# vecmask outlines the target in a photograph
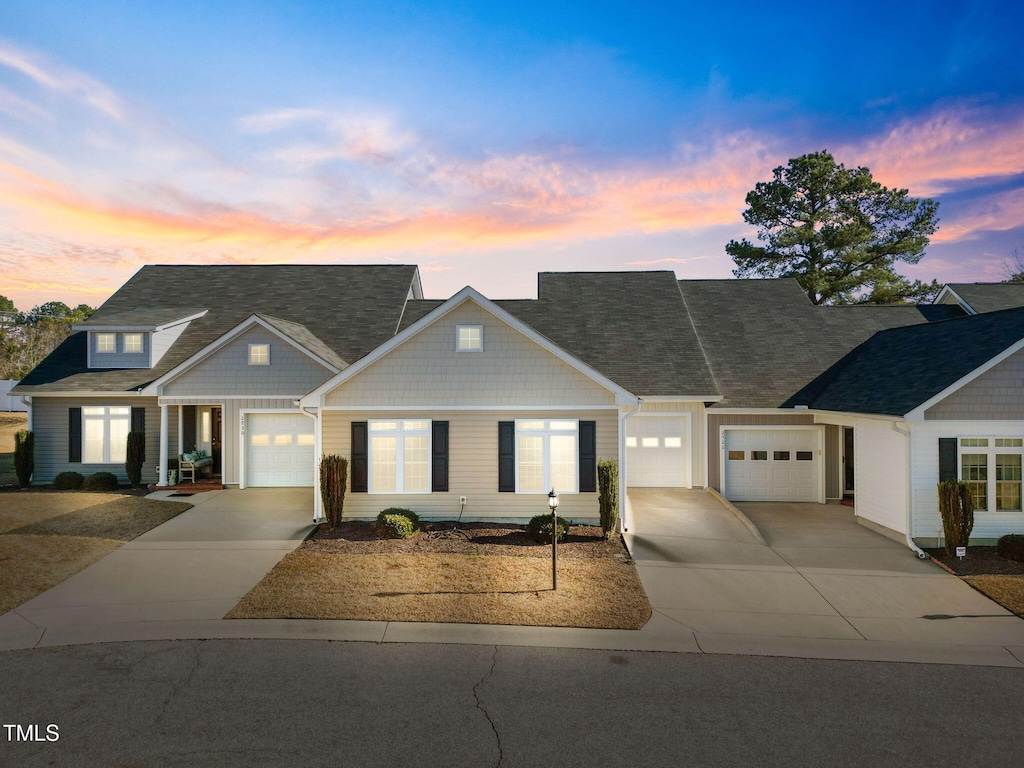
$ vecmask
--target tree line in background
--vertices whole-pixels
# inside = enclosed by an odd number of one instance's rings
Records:
[[[88,319],[95,309],[85,304],[72,308],[61,302],[47,302],[26,312],[19,311],[11,300],[0,294],[0,379],[13,379],[20,380],[71,334],[71,327]]]

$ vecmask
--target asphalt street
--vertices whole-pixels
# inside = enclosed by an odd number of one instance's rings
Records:
[[[914,765],[1019,766],[1024,705],[1024,672],[1017,669],[727,656],[446,645],[389,645],[319,641],[209,640],[110,644],[0,653],[0,765],[7,766],[526,766],[910,766]],[[39,741],[17,740],[30,734]]]

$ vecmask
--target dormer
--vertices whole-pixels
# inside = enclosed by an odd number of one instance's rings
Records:
[[[167,308],[163,309],[134,310],[93,316],[84,323],[75,326],[72,330],[86,332],[88,336],[87,351],[89,369],[149,369],[155,367],[163,356],[192,321],[206,314],[207,309],[185,308]]]

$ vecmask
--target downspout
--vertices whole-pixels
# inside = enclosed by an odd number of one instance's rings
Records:
[[[620,413],[619,426],[619,467],[620,471],[619,484],[619,500],[620,518],[619,525],[621,534],[629,531],[626,516],[626,498],[627,494],[626,479],[625,423],[628,418],[638,413],[642,407],[642,398],[638,397],[636,407],[628,413]]]
[[[904,430],[899,427],[897,422],[893,421],[890,426],[894,431],[906,437],[906,459],[907,463],[906,472],[907,485],[906,502],[906,526],[905,536],[908,547],[915,552],[918,558],[924,560],[929,559],[929,555],[922,550],[912,539],[912,512],[913,490],[913,462],[911,440],[911,434],[909,430]]]
[[[314,513],[313,522],[319,524],[323,519],[321,493],[320,486],[320,473],[319,468],[322,457],[322,446],[321,423],[319,417],[319,411],[311,411],[306,407],[300,405],[300,411],[314,420],[315,428],[314,463]]]

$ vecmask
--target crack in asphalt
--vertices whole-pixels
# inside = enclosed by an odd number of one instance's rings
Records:
[[[162,704],[160,712],[154,721],[154,725],[159,724],[165,715],[171,701],[177,696],[186,688],[190,686],[195,675],[198,670],[200,662],[200,658],[205,640],[200,640],[197,641],[192,667],[183,683],[176,686]]]
[[[477,690],[493,675],[496,664],[498,650],[498,646],[495,646],[490,669],[472,689],[475,700],[476,707],[481,711],[488,721],[495,735],[498,752],[498,760],[495,766],[500,766],[503,759],[503,752],[500,735],[494,722],[484,706],[482,704]]]

